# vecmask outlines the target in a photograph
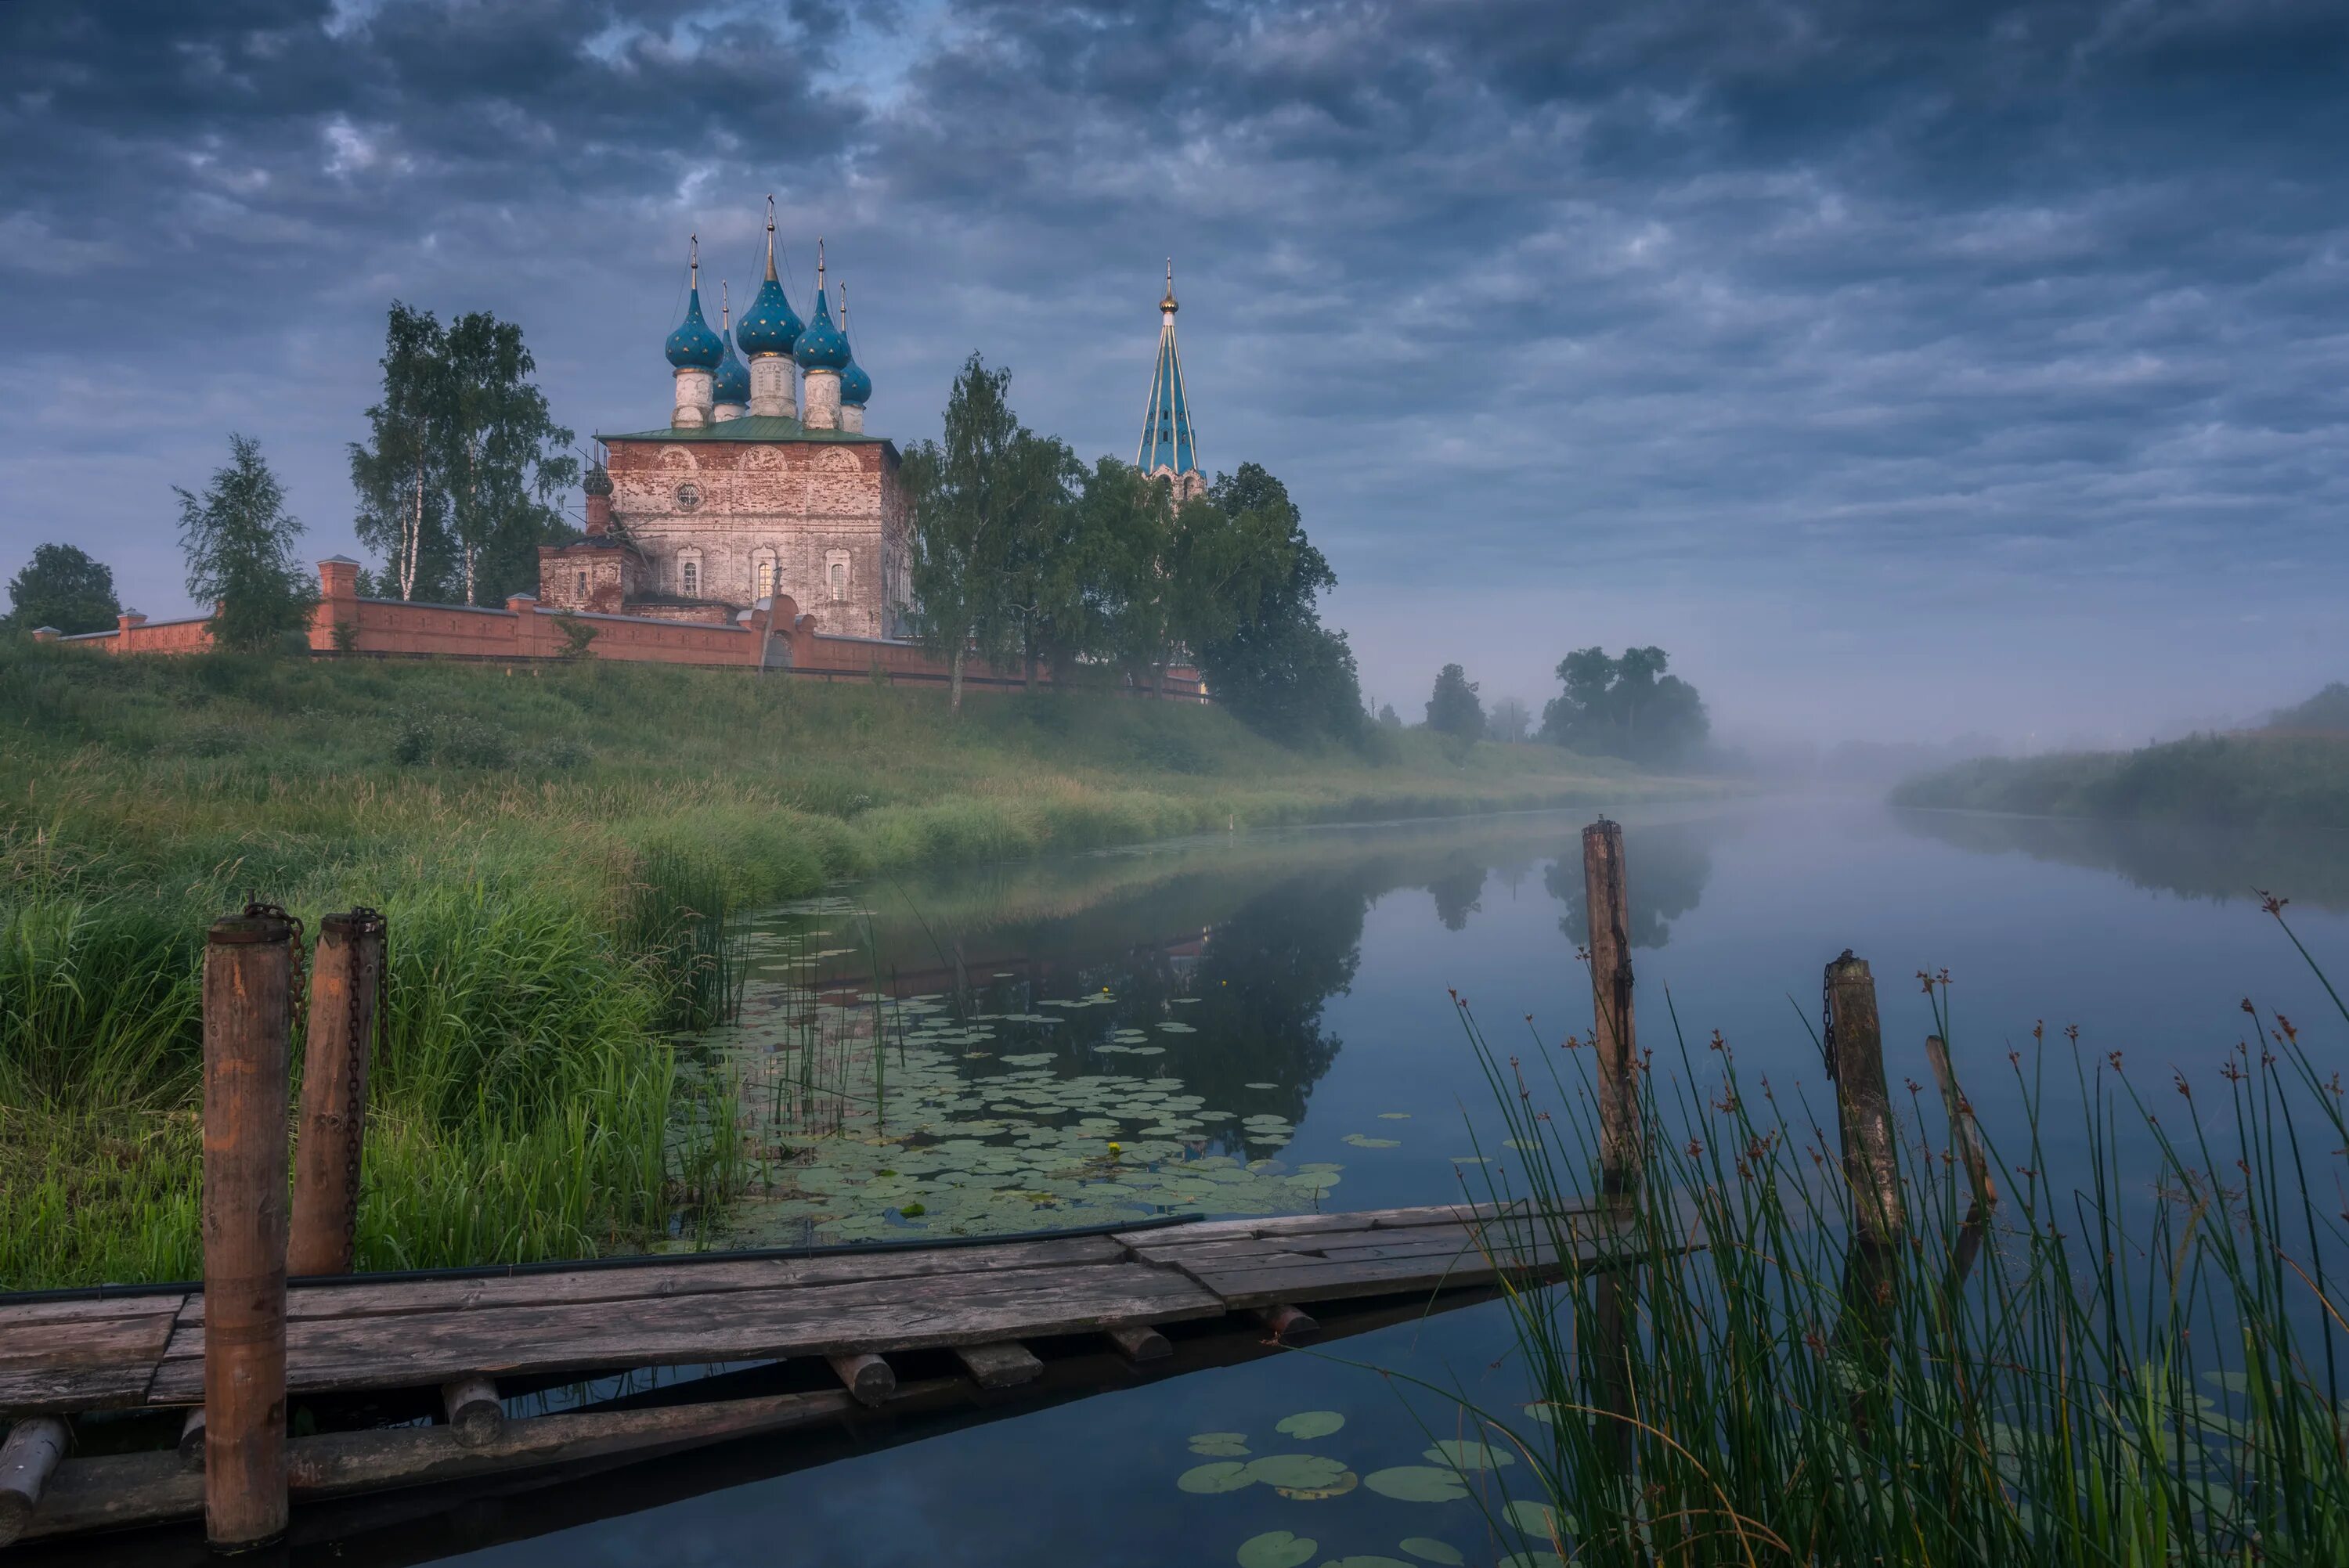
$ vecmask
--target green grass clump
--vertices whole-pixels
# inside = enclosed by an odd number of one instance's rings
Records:
[[[1548,1513],[1536,1546],[1588,1564],[2335,1564],[2349,1561],[2349,1304],[2341,1289],[2349,1153],[2341,1082],[2283,1018],[2254,1016],[2252,1037],[2206,1078],[2165,1080],[2148,1101],[2112,1057],[2073,1059],[2073,1080],[2051,1090],[2038,1058],[2013,1055],[2029,1146],[1990,1156],[1999,1200],[1979,1224],[1971,1181],[1912,1100],[1902,1164],[1907,1237],[1887,1253],[1852,1240],[1852,1194],[1821,1118],[1743,1079],[1716,1036],[1717,1063],[1682,1046],[1671,1105],[1645,1078],[1645,1182],[1612,1207],[1630,1265],[1604,1272],[1578,1264],[1561,1287],[1510,1291],[1506,1303],[1533,1387],[1523,1414],[1476,1412],[1493,1442],[1515,1445]],[[1548,1211],[1590,1203],[1591,1087],[1555,1047],[1503,1063],[1468,1019],[1469,1037],[1492,1078],[1532,1197]],[[1573,1242],[1550,1221],[1518,1219],[1495,1252]],[[2086,1172],[2081,1191],[2050,1181],[2047,1150],[2060,1139]],[[2043,1109],[2076,1095],[2078,1124],[2043,1127]]]
[[[315,931],[324,913],[366,903],[389,921],[388,1012],[373,1083],[359,1239],[362,1268],[516,1261],[646,1246],[735,1179],[722,1106],[680,1083],[667,1032],[707,1027],[733,1006],[742,974],[727,918],[853,874],[1036,854],[1238,825],[1531,807],[1707,789],[1540,748],[1450,745],[1423,735],[1379,736],[1380,755],[1280,748],[1215,709],[1092,694],[976,695],[957,720],[930,690],[636,665],[498,665],[258,657],[119,658],[0,638],[0,1289],[192,1276],[198,1270],[200,979],[204,929],[253,897],[284,904]]]

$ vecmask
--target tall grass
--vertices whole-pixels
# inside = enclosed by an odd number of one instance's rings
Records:
[[[1806,1108],[1744,1080],[1724,1045],[1679,1052],[1668,1104],[1645,1097],[1646,1181],[1608,1211],[1628,1265],[1604,1271],[1577,1261],[1562,1286],[1511,1291],[1506,1303],[1536,1394],[1524,1414],[1477,1412],[1522,1452],[1551,1520],[1552,1550],[1577,1563],[2329,1564],[2349,1563],[2349,1331],[2341,1285],[2349,1156],[2340,1075],[2319,1068],[2293,1024],[2252,1013],[2250,1036],[2207,1080],[2162,1082],[2145,1099],[2121,1061],[2053,1044],[2000,1064],[2017,1077],[2027,1115],[2019,1147],[1990,1151],[2000,1203],[1970,1238],[1973,1183],[1913,1096],[1901,1176],[1909,1232],[1888,1254],[1852,1239],[1852,1200],[1833,1140]],[[1552,1211],[1592,1203],[1589,1052],[1534,1046],[1504,1059],[1463,1009],[1469,1038],[1492,1079],[1530,1197]],[[1565,1226],[1521,1216],[1505,1245],[1574,1247]],[[2077,1181],[2050,1175],[2053,1158],[2077,1163]]]

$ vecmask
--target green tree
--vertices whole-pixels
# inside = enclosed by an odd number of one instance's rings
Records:
[[[1530,711],[1523,701],[1514,696],[1505,696],[1495,701],[1487,713],[1486,732],[1488,737],[1506,743],[1517,744],[1525,742],[1531,722]]]
[[[452,321],[446,335],[435,446],[457,570],[468,605],[537,589],[537,547],[564,540],[569,531],[554,499],[579,479],[578,463],[567,451],[574,431],[553,422],[546,398],[532,380],[535,362],[524,345],[521,328],[487,312],[472,312]]]
[[[968,657],[999,659],[1021,633],[1021,610],[1010,571],[1021,544],[1049,526],[1040,513],[1066,502],[1067,449],[1020,427],[1008,399],[1009,369],[989,369],[974,352],[956,379],[945,414],[943,441],[920,443],[906,453],[903,471],[913,513],[909,552],[919,641],[949,664],[951,709],[958,713]]]
[[[11,612],[0,622],[12,631],[24,634],[47,625],[69,635],[114,628],[120,610],[109,568],[71,544],[46,543],[36,546],[28,562],[8,584]]]
[[[381,398],[367,410],[372,438],[348,447],[351,478],[359,503],[354,529],[361,542],[386,562],[374,585],[388,598],[445,598],[450,556],[446,493],[438,480],[439,421],[448,397],[447,337],[434,315],[395,301],[388,311]]]
[[[1482,738],[1486,720],[1477,694],[1479,685],[1466,680],[1464,667],[1456,663],[1444,665],[1437,676],[1425,712],[1428,728],[1465,740]]]
[[[1326,559],[1307,539],[1299,511],[1278,480],[1257,464],[1247,463],[1233,475],[1219,476],[1207,498],[1235,521],[1235,535],[1257,554],[1254,603],[1238,605],[1220,635],[1204,634],[1195,651],[1216,701],[1265,734],[1295,740],[1320,735],[1358,741],[1366,725],[1355,661],[1345,636],[1320,624],[1317,597],[1338,582]]]
[[[181,540],[188,568],[187,589],[196,600],[218,604],[211,627],[215,646],[253,651],[272,646],[304,629],[317,592],[295,557],[295,543],[304,526],[285,510],[285,491],[262,456],[257,439],[232,433],[230,463],[215,471],[202,496],[174,486],[181,506]]]
[[[1541,732],[1543,738],[1581,751],[1651,763],[1683,761],[1702,748],[1709,733],[1709,718],[1697,689],[1668,671],[1669,656],[1660,646],[1627,648],[1621,657],[1610,659],[1599,646],[1571,652],[1556,668],[1565,690],[1546,706]]]

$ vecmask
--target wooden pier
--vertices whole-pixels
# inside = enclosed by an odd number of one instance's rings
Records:
[[[288,1442],[287,1489],[295,1501],[678,1449],[834,1418],[865,1406],[1026,1384],[1074,1341],[1112,1346],[1130,1361],[1168,1354],[1166,1332],[1217,1328],[1289,1345],[1315,1336],[1314,1305],[1372,1297],[1429,1299],[1605,1263],[1606,1222],[1591,1212],[1545,1217],[1467,1205],[1179,1224],[1041,1238],[772,1255],[662,1256],[549,1270],[484,1270],[388,1280],[347,1275],[293,1280],[287,1292],[285,1388],[292,1400],[418,1390],[446,1392],[436,1424],[320,1433]],[[192,1287],[0,1302],[0,1411],[20,1418],[199,1406],[204,1398],[207,1303]],[[205,1502],[200,1441],[191,1448],[62,1459],[18,1526],[23,1540],[198,1516]],[[803,1360],[827,1368],[825,1387],[769,1397],[505,1418],[494,1383],[536,1387],[647,1368]],[[949,1376],[898,1382],[892,1357],[950,1356]]]

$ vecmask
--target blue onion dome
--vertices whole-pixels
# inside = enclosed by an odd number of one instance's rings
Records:
[[[713,388],[713,403],[719,405],[747,405],[750,394],[750,377],[746,366],[735,354],[733,345],[720,336],[724,353],[716,371]]]
[[[790,304],[781,283],[771,270],[733,336],[742,351],[748,356],[767,354],[792,355],[802,333],[803,325]]]
[[[667,337],[666,356],[674,367],[716,370],[725,354],[725,343],[705,322],[696,288],[689,292],[688,309],[683,322]]]
[[[852,362],[846,337],[833,323],[825,296],[819,291],[812,317],[799,335],[794,351],[794,358],[804,370],[827,369],[839,371]]]
[[[854,358],[852,346],[849,363],[841,370],[841,395],[843,405],[863,407],[868,403],[872,389],[871,377]],[[844,341],[849,335],[849,307],[845,283],[841,285],[842,308],[841,315],[841,329]]]

